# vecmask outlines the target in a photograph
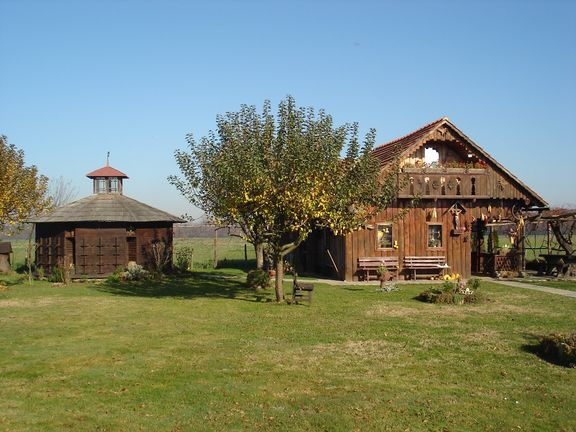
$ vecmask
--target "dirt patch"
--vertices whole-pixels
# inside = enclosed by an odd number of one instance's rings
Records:
[[[35,308],[48,306],[57,303],[57,302],[52,299],[46,299],[22,300],[0,300],[0,308]]]
[[[429,319],[436,317],[441,318],[445,317],[458,318],[464,318],[471,315],[508,314],[527,314],[541,316],[551,316],[550,312],[540,309],[535,306],[522,306],[511,304],[506,304],[490,301],[481,305],[427,305],[423,307],[417,303],[413,308],[386,303],[382,303],[374,306],[366,311],[367,316],[375,317],[410,318],[415,316]]]

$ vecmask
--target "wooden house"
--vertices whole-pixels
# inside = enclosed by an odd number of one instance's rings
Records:
[[[36,266],[43,268],[47,275],[55,267],[73,268],[73,277],[102,277],[111,274],[119,267],[124,267],[130,262],[135,262],[149,269],[154,266],[152,246],[155,242],[162,242],[164,247],[171,253],[173,241],[173,224],[185,222],[181,219],[123,195],[123,182],[129,176],[107,165],[86,175],[93,181],[93,194],[89,196],[58,208],[33,220],[36,232]],[[170,253],[168,267],[172,263]]]
[[[496,268],[514,270],[522,266],[522,249],[520,243],[508,254],[501,256],[495,251],[486,252],[486,236],[491,227],[506,224],[514,230],[522,226],[522,215],[529,209],[541,209],[547,206],[546,201],[522,182],[461,131],[448,118],[442,118],[398,139],[374,149],[374,154],[381,162],[383,174],[391,170],[398,170],[398,197],[388,208],[366,223],[365,227],[344,236],[336,236],[326,231],[314,232],[294,257],[295,265],[303,271],[337,275],[339,279],[348,280],[366,277],[381,261],[402,279],[421,275],[434,276],[443,273],[457,273],[467,278],[474,272],[493,273]]]

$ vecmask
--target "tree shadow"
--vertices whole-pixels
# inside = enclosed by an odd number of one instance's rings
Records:
[[[543,351],[540,343],[541,339],[541,335],[538,335],[526,333],[523,336],[527,343],[521,345],[521,351],[532,354],[549,363],[554,365],[569,368],[573,368],[563,362],[557,355],[552,355]]]
[[[252,289],[247,287],[240,276],[223,273],[192,273],[178,276],[171,275],[159,280],[131,281],[106,281],[95,287],[98,291],[120,296],[128,296],[154,298],[166,298],[170,297],[182,299],[211,298],[231,299],[255,302],[268,301],[267,298],[272,296],[272,292],[268,293],[256,292]]]

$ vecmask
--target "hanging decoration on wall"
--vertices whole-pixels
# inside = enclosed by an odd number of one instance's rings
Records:
[[[466,213],[466,209],[460,202],[456,202],[456,203],[452,205],[448,211],[452,214],[453,218],[452,223],[453,224],[452,235],[459,235],[467,230],[468,224],[462,220],[462,215]]]

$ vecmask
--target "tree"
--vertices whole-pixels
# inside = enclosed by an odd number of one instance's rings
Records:
[[[357,123],[334,127],[332,118],[322,110],[317,113],[311,108],[298,108],[291,96],[279,103],[276,119],[271,112],[270,101],[265,101],[262,113],[258,113],[255,107],[243,105],[239,112],[230,112],[217,117],[217,133],[211,132],[198,142],[190,135],[186,136],[190,151],[176,151],[176,160],[184,177],[171,176],[170,181],[193,203],[223,225],[239,225],[248,241],[255,245],[266,245],[276,268],[276,298],[280,303],[284,297],[282,286],[284,271],[284,257],[298,247],[315,228],[329,228],[336,234],[344,234],[362,225],[371,215],[385,207],[395,196],[396,173],[379,178],[380,163],[371,155],[376,132],[371,129],[360,146]]]
[[[53,207],[59,207],[69,203],[73,201],[77,197],[78,193],[77,189],[70,180],[66,180],[63,176],[61,176],[54,179],[50,179],[48,185],[48,194],[52,200]]]
[[[0,226],[10,229],[16,229],[33,215],[43,212],[51,207],[51,199],[47,196],[48,178],[39,174],[36,166],[25,166],[24,152],[12,144],[8,144],[6,136],[0,136],[0,143],[0,185]]]

